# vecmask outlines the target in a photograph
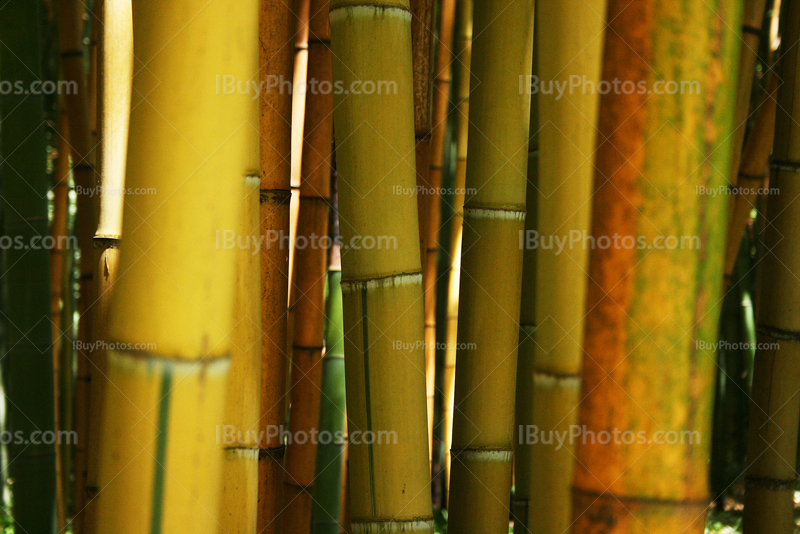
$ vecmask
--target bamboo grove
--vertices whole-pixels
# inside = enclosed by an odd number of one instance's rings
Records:
[[[15,534],[370,534],[398,532],[469,534],[792,534],[800,531],[800,203],[800,53],[800,0],[131,0],[7,0],[0,11],[0,528]]]

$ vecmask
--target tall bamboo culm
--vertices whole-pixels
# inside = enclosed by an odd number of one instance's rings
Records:
[[[127,187],[155,189],[154,193],[129,196],[124,216],[125,238],[111,312],[106,375],[115,388],[106,388],[99,476],[103,496],[98,503],[97,520],[99,534],[155,532],[217,533],[223,458],[216,440],[216,426],[224,419],[226,383],[233,344],[237,252],[214,240],[222,232],[241,229],[247,183],[255,180],[258,165],[257,104],[248,94],[218,95],[215,86],[216,76],[223,71],[245,80],[257,72],[258,6],[255,0],[236,3],[215,0],[209,3],[149,2],[137,3],[133,37],[136,59],[126,176]]]
[[[265,534],[283,534],[282,522],[284,473],[283,462],[285,448],[280,433],[266,431],[279,428],[285,423],[285,401],[287,368],[289,361],[287,354],[287,322],[289,254],[281,238],[276,242],[273,237],[290,235],[289,213],[291,193],[290,176],[292,97],[287,91],[273,91],[262,94],[260,106],[261,234],[263,241],[261,264],[262,318],[262,360],[261,427],[264,431],[259,453],[258,532]],[[292,79],[293,67],[293,50],[295,17],[284,0],[261,0],[259,24],[259,71],[260,79],[266,83],[270,76],[283,76],[285,80]]]
[[[340,532],[342,492],[342,476],[344,443],[337,441],[343,433],[345,425],[345,379],[344,356],[344,333],[342,321],[341,262],[338,245],[331,249],[328,276],[328,296],[326,310],[325,352],[322,362],[321,403],[320,409],[319,430],[321,436],[326,432],[333,437],[333,441],[321,442],[317,448],[311,524],[311,534],[336,534]]]
[[[600,97],[599,126],[591,232],[597,246],[591,249],[584,348],[584,370],[579,421],[585,437],[578,440],[573,491],[574,532],[702,534],[708,503],[708,472],[716,354],[703,348],[716,344],[727,206],[725,199],[697,193],[700,187],[716,188],[727,184],[739,39],[735,30],[741,18],[737,2],[724,0],[705,5],[657,0],[609,1],[602,79],[652,84],[659,80],[695,80],[703,90],[678,94],[605,94]],[[682,436],[656,443],[660,433]],[[634,245],[641,238],[650,248]]]
[[[519,80],[530,77],[533,32],[534,4],[532,0],[492,0],[473,4],[474,34],[472,49],[469,129],[465,203],[463,210],[463,231],[458,326],[458,345],[454,403],[448,531],[457,534],[498,534],[508,532],[514,425],[514,411],[522,257],[519,236],[524,227],[530,96],[519,90]]]
[[[800,405],[796,396],[800,381],[800,319],[795,304],[800,293],[800,285],[793,273],[800,253],[797,232],[800,210],[795,201],[800,189],[795,182],[800,168],[800,145],[797,141],[799,110],[794,106],[799,90],[800,55],[791,44],[800,38],[800,3],[792,1],[787,4],[783,40],[785,51],[779,61],[779,75],[782,83],[778,90],[778,110],[776,115],[775,146],[772,158],[770,188],[778,188],[769,197],[765,242],[764,275],[761,280],[757,336],[758,344],[754,364],[748,452],[748,466],[745,482],[744,530],[749,534],[787,534],[793,532],[794,493],[797,477],[795,468],[798,424],[800,420]]]
[[[3,431],[31,437],[34,431],[46,432],[54,430],[54,417],[52,333],[50,319],[49,251],[43,247],[25,249],[9,246],[4,252],[3,284],[7,291],[7,309],[3,310],[4,345],[7,349],[2,360],[2,370],[5,417]],[[0,120],[2,124],[0,143],[3,235],[13,240],[20,239],[27,244],[37,235],[40,241],[48,236],[47,192],[50,186],[46,170],[46,149],[43,96],[39,95],[22,95],[6,94],[0,100]],[[5,477],[12,479],[12,513],[15,531],[48,534],[56,532],[56,477],[55,448],[52,443],[19,443],[15,440],[6,445],[8,466]],[[0,34],[4,43],[0,52],[0,79],[17,81],[27,87],[36,81],[42,81],[41,13],[39,2],[13,0],[0,8]]]
[[[97,169],[101,187],[97,228],[94,237],[96,263],[95,270],[96,298],[92,306],[93,324],[99,340],[106,340],[108,335],[108,317],[119,265],[119,246],[122,235],[122,225],[131,97],[131,80],[133,73],[133,48],[132,5],[130,0],[104,0],[95,4],[95,25],[100,26],[97,65],[98,98],[97,103],[98,130]],[[88,425],[90,440],[88,447],[87,472],[85,495],[87,500],[82,523],[86,533],[96,532],[96,497],[100,496],[98,484],[100,445],[97,437],[102,427],[102,410],[106,381],[106,350],[100,349],[94,356],[89,372],[90,377],[89,416]]]
[[[357,235],[379,239],[394,238],[397,246],[353,248],[342,253],[342,285],[344,316],[348,423],[350,434],[349,467],[351,530],[354,534],[382,530],[433,533],[426,420],[424,351],[420,345],[424,335],[423,294],[416,196],[395,195],[396,188],[412,189],[416,186],[415,171],[411,27],[412,15],[407,1],[389,0],[365,4],[347,0],[334,0],[330,12],[334,80],[348,87],[355,80],[396,80],[397,91],[369,94],[334,95],[334,111],[341,234],[346,244]],[[354,439],[357,433],[370,433],[375,439]]]
[[[523,301],[522,306],[530,309],[521,325],[520,357],[530,361],[518,364],[523,371],[518,388],[519,410],[530,417],[520,423],[517,451],[529,462],[517,469],[516,489],[527,484],[528,504],[522,532],[541,534],[567,531],[572,522],[571,493],[574,458],[574,443],[558,449],[540,439],[534,443],[529,434],[535,430],[543,433],[568,431],[577,423],[584,324],[586,287],[585,281],[589,256],[588,247],[579,244],[559,250],[537,246],[534,234],[526,234],[524,244],[528,260],[535,261],[535,295],[526,294],[527,299],[533,297],[535,302]],[[538,192],[536,203],[537,222],[525,221],[542,236],[556,236],[569,239],[589,233],[598,97],[595,91],[574,91],[557,98],[554,94],[538,93],[538,174],[535,188]],[[588,83],[600,83],[606,0],[538,0],[537,5],[539,78],[567,84],[576,77]]]
[[[77,190],[77,235],[79,247],[82,253],[80,259],[80,290],[77,307],[78,315],[78,340],[85,347],[97,340],[92,324],[94,315],[91,306],[95,299],[95,255],[93,239],[97,228],[97,203],[95,199],[97,176],[95,171],[93,143],[91,138],[89,93],[84,65],[83,24],[84,4],[75,0],[65,0],[59,7],[59,34],[62,76],[64,80],[75,84],[77,90],[68,92],[64,99],[70,132],[69,139],[72,157],[74,182]],[[74,463],[74,473],[72,499],[73,525],[76,534],[83,534],[84,511],[86,499],[86,482],[88,467],[89,419],[90,385],[93,354],[84,348],[75,351],[77,361],[74,420],[77,438],[73,453]]]
[[[322,372],[321,362],[324,338],[325,287],[328,251],[320,239],[328,236],[329,204],[332,164],[333,120],[333,96],[330,92],[316,91],[306,95],[304,135],[298,227],[298,245],[295,252],[294,293],[294,338],[292,352],[292,384],[290,392],[291,406],[289,429],[292,436],[311,435],[318,431]],[[312,491],[315,477],[316,441],[309,439],[301,443],[297,440],[289,442],[286,455],[286,475],[284,501],[284,531],[288,534],[307,534],[310,530],[312,503]],[[331,82],[330,32],[328,18],[328,0],[312,0],[308,29],[308,78],[319,84]]]
[[[445,350],[444,355],[442,405],[443,443],[445,468],[445,496],[443,500],[447,504],[450,478],[452,431],[454,400],[459,295],[461,260],[461,246],[463,230],[463,211],[465,192],[469,116],[470,72],[472,41],[472,0],[458,0],[456,13],[455,58],[455,127],[456,159],[454,183],[453,208],[454,213],[450,228],[448,279],[445,334]]]

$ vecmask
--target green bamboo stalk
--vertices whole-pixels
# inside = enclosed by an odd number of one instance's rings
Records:
[[[711,440],[715,355],[719,317],[727,204],[723,195],[698,194],[701,187],[714,188],[726,185],[730,157],[738,43],[739,1],[725,0],[704,4],[666,0],[609,0],[602,79],[645,83],[653,92],[610,91],[600,97],[599,128],[592,215],[592,242],[587,296],[580,421],[573,491],[573,532],[702,534],[708,504],[708,459]],[[696,82],[700,89],[655,93],[657,81]]]
[[[770,188],[775,187],[777,192],[769,195],[765,241],[764,275],[761,280],[758,325],[758,344],[754,366],[745,496],[744,529],[749,534],[787,534],[793,532],[794,491],[797,480],[796,465],[800,405],[796,396],[800,381],[800,319],[796,306],[800,286],[794,274],[800,253],[797,229],[800,222],[800,208],[795,201],[800,191],[796,180],[800,167],[800,145],[797,141],[797,121],[800,116],[794,104],[799,89],[800,57],[795,46],[787,45],[779,62],[781,85],[779,89],[775,128],[775,144],[772,158]],[[800,37],[800,3],[792,1],[786,7],[783,43],[793,43]]]
[[[338,246],[331,249],[331,257],[328,275],[328,297],[326,311],[325,353],[322,362],[322,371],[320,415],[318,428],[321,442],[317,445],[311,523],[311,534],[338,534],[340,527],[342,474],[343,460],[342,454],[344,446],[338,436],[343,436],[345,423],[344,331],[342,311],[341,274],[341,265]]]
[[[4,430],[13,434],[19,432],[26,440],[33,439],[33,432],[51,432],[55,430],[52,338],[50,310],[49,251],[43,246],[29,248],[11,247],[6,250],[6,270],[2,278],[8,297],[4,318],[7,351],[2,361],[6,416]],[[49,235],[47,208],[48,178],[46,172],[46,159],[43,96],[34,94],[8,94],[0,98],[0,149],[2,184],[3,236],[29,245],[36,236],[40,241]],[[56,480],[55,447],[53,443],[45,444],[40,435],[39,443],[8,443],[8,478],[11,482],[12,502],[15,531],[42,534],[54,533],[56,529]],[[21,82],[26,89],[35,81],[42,82],[41,16],[39,3],[25,0],[11,0],[0,9],[0,81]]]

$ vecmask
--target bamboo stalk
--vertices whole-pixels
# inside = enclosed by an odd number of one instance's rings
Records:
[[[287,236],[290,231],[289,204],[291,196],[290,177],[292,98],[287,92],[280,90],[262,94],[260,127],[261,141],[261,234],[264,239],[261,262],[262,314],[262,372],[261,423],[264,429],[279,428],[285,423],[285,402],[287,367],[287,313],[289,282],[289,252],[280,240],[274,242],[274,236]],[[260,51],[259,62],[261,79],[266,81],[268,76],[282,76],[288,79],[292,76],[293,48],[286,45],[294,41],[294,15],[283,0],[260,0]],[[282,511],[284,504],[283,486],[284,480],[283,458],[285,449],[280,433],[265,432],[260,444],[259,463],[259,513],[257,527],[259,534],[283,534]]]
[[[4,353],[3,357],[4,433],[25,438],[22,443],[15,439],[5,445],[7,456],[6,479],[10,484],[14,532],[51,533],[56,530],[56,457],[53,442],[48,443],[42,436],[54,430],[54,374],[50,317],[49,252],[43,244],[49,235],[47,199],[48,183],[46,153],[44,98],[41,94],[8,94],[0,97],[0,117],[2,121],[2,135],[0,139],[0,174],[2,178],[2,233],[4,238],[25,243],[25,247],[4,247],[3,285],[5,290],[3,316]],[[0,8],[0,32],[3,42],[0,52],[0,80],[19,82],[25,88],[42,81],[41,8],[38,2],[12,0]],[[34,442],[38,430],[40,439]]]
[[[93,239],[97,263],[95,268],[96,300],[93,304],[93,323],[99,340],[108,340],[108,318],[119,267],[119,245],[121,241],[128,139],[131,103],[131,81],[133,73],[133,46],[132,5],[130,0],[103,0],[95,5],[97,17],[93,24],[103,27],[98,39],[97,77],[98,83],[97,115],[98,131],[97,169],[100,180],[100,197],[97,228]],[[82,524],[87,533],[96,532],[96,516],[97,504],[94,500],[99,494],[98,480],[101,445],[96,438],[102,427],[102,408],[106,387],[107,351],[101,348],[94,353],[90,370],[90,388],[88,422],[89,436],[86,486],[84,494],[86,501]]]
[[[592,246],[586,309],[584,373],[573,497],[574,532],[703,534],[704,516],[710,502],[707,477],[712,424],[715,354],[703,348],[716,344],[723,259],[726,201],[720,196],[697,194],[700,187],[716,188],[726,184],[731,152],[730,139],[738,38],[734,30],[741,16],[735,1],[721,1],[706,5],[655,0],[609,1],[602,79],[652,83],[656,80],[697,81],[702,90],[654,93],[604,94],[600,97],[599,130],[592,217]]]
[[[137,3],[134,21],[135,69],[126,180],[130,189],[155,188],[155,193],[130,195],[124,215],[125,238],[110,320],[107,377],[116,387],[106,389],[99,480],[103,496],[97,504],[98,533],[184,532],[217,533],[223,457],[215,440],[216,426],[223,419],[234,318],[237,252],[215,243],[216,232],[241,229],[246,188],[257,172],[258,139],[254,129],[258,104],[249,94],[217,95],[215,77],[224,71],[243,81],[257,72],[258,9],[256,0],[234,3],[218,0],[193,3],[179,2]]]
[[[522,301],[529,309],[521,325],[520,357],[529,360],[519,365],[522,381],[517,384],[525,420],[519,420],[518,459],[516,490],[528,499],[522,532],[545,533],[567,531],[572,523],[571,497],[574,457],[574,442],[558,448],[544,441],[529,442],[528,432],[534,429],[541,433],[568,432],[577,424],[586,294],[585,280],[589,257],[589,248],[578,245],[558,250],[539,248],[531,251],[526,258],[535,262],[535,290],[528,289],[526,296],[536,302]],[[537,96],[540,119],[538,128],[539,168],[535,186],[537,222],[527,224],[543,238],[555,236],[572,239],[576,235],[586,235],[589,230],[598,97],[596,91],[568,91],[560,97],[540,91]],[[552,82],[568,84],[577,77],[586,83],[600,84],[600,77],[606,0],[578,1],[540,0],[537,4],[537,20],[548,22],[539,25],[539,79],[542,84]],[[533,234],[526,234],[524,247],[533,248],[529,241]]]
[[[530,97],[519,89],[519,79],[530,76],[533,32],[534,2],[527,0],[493,0],[475,4],[472,56],[468,151],[463,231],[458,326],[458,342],[451,454],[451,477],[448,531],[455,534],[476,533],[504,533],[508,531],[514,424],[514,404],[522,259],[519,236],[524,227]]]
[[[757,338],[758,342],[754,364],[745,494],[744,527],[749,534],[780,534],[793,532],[793,498],[796,481],[797,433],[800,420],[800,407],[795,397],[800,381],[800,359],[798,355],[798,316],[794,306],[799,286],[792,273],[798,252],[796,230],[800,213],[794,201],[800,191],[794,182],[799,168],[800,145],[796,142],[798,112],[793,104],[800,85],[797,81],[800,58],[795,48],[788,44],[779,62],[781,86],[778,92],[778,109],[775,120],[775,146],[771,164],[772,172],[769,186],[776,188],[769,196],[765,241],[764,275],[761,280]],[[800,36],[800,3],[788,2],[782,43],[795,43]]]
[[[418,196],[418,204],[423,214],[419,219],[421,225],[423,282],[424,286],[425,332],[425,357],[429,452],[432,458],[434,413],[436,354],[436,284],[438,277],[438,254],[441,219],[441,193],[444,158],[444,147],[450,98],[452,71],[454,21],[455,17],[456,0],[442,0],[441,4],[432,100],[433,110],[433,126],[429,110],[426,117],[415,111],[415,127],[417,134],[417,164],[418,182],[425,180],[419,191],[431,193]],[[423,69],[417,65],[419,59],[415,64],[415,110],[421,100],[422,88],[417,88],[422,75],[416,71]],[[428,147],[419,134],[425,124],[427,133]],[[430,95],[430,83],[426,77],[425,95]],[[430,165],[423,172],[421,165]],[[431,72],[428,64],[426,72]],[[412,31],[415,24],[412,19]],[[422,55],[415,53],[415,58]]]
[[[459,0],[457,8],[455,52],[456,50],[456,84],[455,95],[456,99],[455,132],[456,156],[453,204],[454,214],[451,221],[449,250],[448,283],[446,311],[444,367],[443,372],[443,392],[442,396],[444,436],[443,443],[445,458],[445,474],[444,503],[448,503],[451,461],[450,451],[452,442],[452,429],[454,401],[459,294],[461,267],[461,245],[463,230],[463,211],[465,192],[469,114],[470,72],[472,49],[472,0]]]
[[[320,411],[319,430],[321,439],[317,449],[312,509],[311,534],[338,534],[340,530],[343,453],[344,443],[341,439],[344,433],[345,420],[344,330],[342,319],[341,264],[338,247],[333,246],[328,273],[328,297],[326,313],[325,354],[322,360],[322,378],[321,389],[322,397]],[[326,435],[330,437],[331,441],[327,441]]]
[[[342,284],[344,315],[349,442],[349,468],[351,531],[355,533],[408,530],[433,534],[426,422],[424,356],[422,349],[424,312],[416,197],[393,194],[398,188],[407,190],[416,186],[415,174],[411,23],[409,2],[393,1],[360,4],[347,0],[334,0],[330,12],[334,79],[349,88],[354,81],[396,81],[396,91],[334,95],[334,108],[341,233],[346,244],[356,236],[375,240],[376,246],[354,247],[342,254]],[[394,245],[377,246],[378,239],[393,240]]]
[[[302,174],[300,189],[300,215],[297,234],[298,244],[295,251],[296,267],[294,285],[295,298],[294,337],[292,353],[292,367],[291,406],[289,430],[292,437],[304,435],[309,439],[293,439],[288,443],[286,455],[286,476],[284,494],[284,529],[286,533],[307,534],[311,529],[312,492],[315,475],[316,441],[312,438],[318,430],[322,373],[322,360],[327,249],[321,239],[328,236],[330,184],[332,171],[333,97],[331,92],[322,90],[331,80],[330,35],[327,0],[312,0],[310,11],[308,45],[308,76],[319,88],[306,96]]]

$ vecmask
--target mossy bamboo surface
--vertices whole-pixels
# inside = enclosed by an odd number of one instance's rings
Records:
[[[769,159],[773,148],[777,99],[778,77],[772,74],[767,74],[770,78],[766,97],[757,110],[752,128],[742,152],[741,163],[738,171],[737,192],[733,200],[733,206],[728,224],[724,271],[726,288],[730,283],[742,239],[742,234],[750,218],[750,212],[755,206],[759,189],[765,181]]]
[[[283,465],[284,445],[281,437],[265,430],[285,425],[285,397],[288,360],[287,353],[287,313],[289,282],[289,251],[281,241],[273,242],[268,241],[273,235],[286,236],[290,230],[289,212],[291,193],[290,173],[292,98],[287,92],[273,91],[269,93],[262,93],[260,117],[261,151],[261,234],[264,239],[261,262],[262,318],[262,370],[261,425],[265,432],[260,444],[259,465],[259,513],[257,527],[259,532],[265,534],[283,534],[282,522],[284,470]],[[292,77],[293,52],[295,16],[283,0],[260,0],[260,48],[259,63],[261,80],[266,82],[268,76]]]
[[[795,103],[799,91],[800,54],[789,44],[781,57],[779,74],[782,83],[778,91],[778,110],[776,116],[775,139],[770,186],[778,191],[769,196],[765,241],[764,275],[761,279],[757,337],[758,343],[754,364],[748,451],[748,467],[745,480],[744,530],[749,534],[781,534],[793,532],[793,498],[796,482],[797,434],[800,410],[796,395],[800,381],[800,361],[798,349],[800,322],[796,307],[800,286],[794,273],[799,252],[796,232],[800,210],[795,201],[800,192],[795,179],[800,169],[800,131],[796,123],[800,113]],[[786,21],[782,43],[793,43],[800,37],[800,4],[791,1],[786,7]]]
[[[650,88],[658,80],[694,80],[702,89],[672,94],[606,94],[601,96],[592,221],[592,236],[597,240],[590,257],[580,417],[582,436],[578,439],[573,495],[575,533],[702,533],[708,503],[708,473],[716,354],[702,348],[717,342],[727,203],[719,196],[697,194],[697,187],[720,187],[727,183],[738,42],[739,4],[728,0],[702,5],[691,2],[609,0],[602,80],[644,81]],[[678,245],[654,242],[660,236],[677,238]],[[650,246],[630,245],[640,237]]]
[[[330,436],[331,441],[321,439],[317,447],[311,523],[311,534],[338,534],[340,530],[343,456],[344,442],[339,440],[344,433],[345,421],[344,329],[342,321],[341,267],[338,248],[331,250],[331,259],[328,274],[328,297],[326,308],[325,352],[322,362],[321,400],[319,426],[320,436]]]
[[[465,191],[469,113],[470,73],[472,42],[472,0],[459,0],[457,7],[455,48],[456,56],[456,85],[455,94],[456,100],[455,129],[456,158],[454,184],[453,207],[454,214],[450,223],[449,263],[445,334],[445,349],[443,375],[443,444],[445,459],[445,495],[443,500],[447,504],[450,478],[452,431],[454,400],[459,294],[461,258],[461,245],[463,230],[463,210]]]
[[[231,428],[236,432],[234,441],[222,439],[223,472],[218,529],[218,534],[256,534],[257,528],[259,430],[261,378],[260,279],[260,255],[258,251],[243,247],[235,252],[239,255],[236,267],[236,289],[234,311],[235,326],[232,335],[232,348],[222,429]],[[260,234],[259,179],[254,175],[246,185],[244,215],[241,226],[241,234],[256,240]]]
[[[304,143],[300,191],[300,214],[297,233],[299,245],[295,249],[296,268],[294,274],[294,330],[292,356],[291,410],[289,420],[289,434],[295,438],[305,434],[309,439],[293,439],[287,446],[285,467],[286,471],[284,502],[284,532],[294,534],[307,534],[310,530],[312,503],[311,496],[315,476],[316,440],[311,437],[318,431],[321,385],[327,251],[319,239],[328,236],[330,186],[332,169],[333,113],[333,96],[330,92],[317,91],[307,94],[305,109]],[[332,82],[331,67],[330,36],[327,0],[312,0],[308,28],[308,77],[317,81],[317,85]]]
[[[108,339],[108,319],[114,287],[118,273],[119,255],[119,243],[121,238],[124,200],[125,174],[131,103],[131,81],[133,73],[133,46],[132,5],[130,0],[104,0],[94,5],[98,18],[94,20],[95,28],[100,27],[96,66],[98,89],[97,109],[98,127],[97,168],[100,181],[98,224],[94,237],[96,264],[94,278],[96,286],[96,297],[92,309],[94,328],[100,341]],[[95,532],[96,520],[96,504],[93,499],[99,495],[98,486],[100,443],[96,438],[102,427],[102,408],[106,382],[106,350],[101,348],[94,354],[90,371],[90,387],[88,423],[89,435],[87,470],[85,495],[87,500],[82,523],[86,532]]]
[[[527,257],[535,262],[535,295],[525,294],[536,302],[523,301],[523,308],[532,308],[521,323],[520,354],[532,361],[519,365],[525,370],[522,383],[518,383],[519,400],[530,405],[521,410],[531,418],[519,422],[523,435],[517,440],[517,450],[529,463],[517,470],[516,489],[527,484],[528,504],[524,531],[540,534],[567,531],[572,522],[571,493],[575,444],[566,443],[561,449],[543,441],[527,444],[527,429],[535,428],[544,433],[568,431],[577,423],[585,309],[586,285],[589,251],[586,246],[570,244],[561,251],[540,247]],[[542,91],[538,93],[538,139],[537,222],[530,225],[542,236],[571,237],[588,234],[589,229],[598,100],[597,91],[568,91],[560,98]],[[600,83],[606,0],[577,1],[541,0],[537,2],[538,36],[538,67],[540,83],[558,82],[568,84],[576,77],[587,83]],[[528,248],[527,235],[523,246]]]
[[[334,110],[341,233],[346,244],[355,236],[384,240],[387,245],[353,248],[342,252],[342,284],[344,315],[347,413],[350,439],[349,467],[351,530],[354,534],[388,530],[433,533],[426,418],[424,353],[421,343],[424,338],[424,310],[416,196],[395,195],[396,188],[415,188],[415,174],[411,23],[410,4],[394,0],[365,4],[350,0],[334,0],[330,8],[333,78],[348,87],[354,80],[395,81],[397,90],[370,94],[334,95]]]
[[[463,231],[458,326],[458,343],[454,403],[448,531],[455,534],[507,532],[512,472],[512,450],[514,430],[514,409],[522,261],[519,234],[524,229],[530,96],[519,90],[519,79],[530,76],[533,32],[534,4],[531,0],[491,0],[474,4],[470,105],[465,204],[463,210]]]
[[[241,229],[246,182],[256,176],[258,163],[257,102],[247,94],[218,95],[213,80],[222,71],[246,80],[257,71],[258,7],[256,0],[234,3],[215,0],[211,2],[138,2],[133,32],[136,59],[126,179],[129,188],[156,188],[156,194],[129,196],[124,216],[125,235],[110,321],[107,377],[116,387],[106,389],[99,477],[102,499],[98,502],[97,531],[102,534],[176,532],[217,533],[223,458],[216,440],[216,427],[224,418],[226,386],[234,327],[237,250],[221,250],[214,237],[217,231]]]
[[[8,247],[4,252],[3,284],[5,288],[3,322],[5,352],[3,358],[4,432],[24,436],[24,443],[13,440],[5,446],[7,454],[6,478],[11,480],[12,512],[15,532],[50,534],[56,532],[56,478],[55,447],[40,434],[39,443],[28,443],[37,431],[44,433],[54,431],[54,416],[52,334],[50,319],[49,251],[42,244],[48,233],[47,195],[49,180],[46,171],[46,153],[44,99],[42,95],[9,93],[0,98],[0,120],[3,124],[0,142],[3,236],[15,240],[20,239],[27,247]],[[13,0],[0,8],[0,33],[3,43],[0,53],[0,80],[20,82],[26,88],[36,81],[42,82],[41,12],[39,2]],[[40,246],[32,246],[36,237]]]
[[[745,0],[743,4],[740,41],[738,77],[737,82],[731,162],[729,180],[732,185],[736,185],[740,177],[740,169],[743,146],[748,120],[750,116],[751,98],[755,68],[758,57],[759,45],[767,0]],[[731,210],[735,200],[731,199]]]
[[[77,201],[77,235],[79,248],[82,252],[80,262],[80,292],[77,306],[79,315],[78,338],[85,346],[98,340],[92,324],[94,315],[91,306],[95,299],[95,255],[93,239],[97,226],[97,204],[95,195],[97,180],[94,164],[93,142],[91,137],[89,91],[84,70],[84,50],[82,36],[84,4],[75,0],[65,0],[59,7],[59,37],[61,50],[62,76],[66,81],[74,83],[77,90],[68,92],[64,97],[70,132],[69,138],[71,149],[75,185],[78,190]],[[75,429],[77,440],[74,446],[73,525],[77,533],[83,533],[83,510],[86,500],[86,481],[88,465],[90,383],[93,354],[84,349],[76,351],[77,366],[75,392]]]
[[[418,197],[418,205],[424,209],[425,215],[420,217],[423,238],[422,261],[424,292],[426,393],[427,401],[429,452],[432,457],[434,414],[436,355],[436,284],[438,277],[439,234],[441,223],[441,192],[444,161],[444,148],[450,99],[453,57],[453,40],[456,0],[441,0],[435,69],[433,74],[432,125],[429,111],[428,123],[429,141],[427,160],[429,168],[422,172],[418,165],[423,164],[419,136],[417,143],[417,164],[418,182],[421,176],[426,181],[422,190],[430,193]],[[416,86],[420,68],[415,64],[415,84]],[[415,86],[415,109],[418,90]]]

